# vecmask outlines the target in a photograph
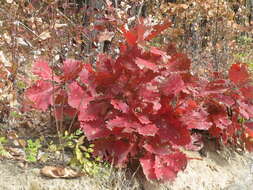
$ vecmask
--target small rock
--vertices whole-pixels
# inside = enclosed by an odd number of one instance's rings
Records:
[[[17,164],[20,168],[25,169],[28,167],[28,164],[23,162],[20,162]]]

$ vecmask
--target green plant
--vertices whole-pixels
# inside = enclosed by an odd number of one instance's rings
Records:
[[[17,88],[20,90],[24,90],[26,87],[26,85],[24,81],[20,80],[19,79],[16,83]]]
[[[42,147],[41,142],[39,139],[37,139],[34,141],[30,139],[28,140],[27,141],[27,147],[25,148],[26,156],[26,160],[29,162],[36,162],[37,160],[37,155],[40,148]]]
[[[239,36],[237,39],[237,43],[239,43],[243,45],[248,45],[253,43],[253,38],[246,36]]]
[[[71,148],[73,152],[73,156],[69,164],[73,167],[77,167],[87,174],[92,175],[92,176],[97,174],[100,169],[100,165],[99,163],[100,159],[98,158],[93,159],[92,154],[94,151],[94,144],[89,144],[84,135],[82,131],[78,129],[78,130],[73,133],[68,134],[67,130],[62,138],[63,140],[63,148],[67,148],[65,147]]]
[[[82,131],[80,129],[76,130],[74,133],[70,133],[67,131],[65,131],[64,135],[60,138],[62,138],[63,145],[62,143],[63,148],[66,147],[73,148],[75,147],[75,143],[78,139],[79,137],[83,135],[83,131]]]
[[[0,137],[0,144],[5,144],[9,141],[5,138],[7,137]]]
[[[234,55],[234,58],[239,61],[242,62],[246,63],[251,71],[253,70],[253,58],[250,56],[252,56],[252,52],[250,51],[247,52],[246,50],[245,52],[241,52]]]
[[[9,141],[5,138],[7,137],[0,137],[0,156],[6,157],[9,156],[9,152],[7,151],[6,150],[4,146],[4,144],[5,144]]]
[[[16,111],[12,111],[11,110],[10,115],[12,118],[18,119],[22,118],[22,114],[21,116],[20,113]]]

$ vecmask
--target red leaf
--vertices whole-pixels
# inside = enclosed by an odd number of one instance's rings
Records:
[[[104,102],[101,102],[97,103],[92,103],[88,104],[88,105],[87,109],[83,109],[79,110],[80,112],[78,116],[78,120],[81,121],[92,121],[96,120],[100,118],[103,118],[107,112],[108,109],[110,105],[108,103]]]
[[[150,50],[150,52],[156,55],[162,56],[163,57],[167,56],[167,53],[155,47],[151,47]]]
[[[157,179],[155,172],[155,159],[154,155],[150,154],[151,153],[146,153],[145,156],[139,159],[141,165],[145,176],[146,176],[146,178],[150,180]]]
[[[149,70],[156,71],[157,69],[157,65],[151,62],[138,57],[137,57],[135,61],[135,62],[140,69],[146,68],[147,69],[151,69]]]
[[[121,29],[125,38],[127,42],[130,46],[134,46],[136,44],[138,37],[136,33],[133,33],[133,31],[127,31],[124,26],[121,28]]]
[[[173,43],[169,43],[167,46],[167,51],[166,51],[168,55],[175,55],[177,53],[176,44]]]
[[[166,95],[172,95],[170,94],[178,95],[183,89],[185,87],[184,82],[179,74],[173,74],[169,77],[170,78],[165,81],[167,82],[164,82],[161,89],[165,96]]]
[[[187,164],[187,160],[186,155],[180,152],[176,152],[168,155],[157,155],[155,159],[155,173],[157,177],[158,180],[166,181],[175,179],[175,178],[177,174],[180,170],[184,170]]]
[[[100,55],[99,53],[97,57],[96,68],[96,72],[106,72],[111,73],[113,74],[116,69],[114,65],[114,61],[111,58],[111,57],[106,54],[100,53]]]
[[[173,170],[177,172],[186,168],[187,162],[187,158],[185,154],[181,152],[177,151],[177,152],[172,153],[168,155],[165,155],[159,156],[167,166],[171,167]]]
[[[63,69],[64,76],[63,74],[63,79],[66,81],[72,80],[78,77],[78,75],[81,71],[83,67],[83,65],[81,61],[79,61],[71,59],[68,59],[64,61],[62,71]]]
[[[214,95],[216,94],[225,93],[227,90],[228,92],[227,81],[225,80],[217,80],[215,81],[209,82],[205,88],[201,93],[201,95],[206,96],[211,94],[215,94]]]
[[[152,85],[149,83],[147,84],[146,85],[139,88],[139,92],[138,95],[142,100],[144,102],[153,104],[153,110],[151,111],[156,112],[161,108],[160,99],[160,95],[158,89],[158,87],[154,85]],[[146,124],[148,123],[144,123],[142,124]],[[139,120],[142,122],[140,119]]]
[[[95,72],[94,72],[92,67],[91,64],[84,64],[84,68],[79,74],[81,82],[87,87],[87,91],[89,91],[93,97],[97,96],[96,88],[97,86],[94,81],[95,81]]]
[[[253,142],[252,144],[253,139],[251,138],[246,138],[244,141],[246,150],[250,152],[252,152],[253,150]]]
[[[37,59],[39,60],[36,60],[35,65],[33,67],[32,72],[40,77],[41,79],[46,80],[50,80],[54,79],[54,81],[59,82],[61,81],[59,80],[58,76],[54,75],[54,74],[51,68],[49,67],[48,62],[45,61],[41,59]]]
[[[207,130],[212,126],[212,123],[207,121],[208,119],[208,113],[202,109],[198,109],[200,110],[192,111],[187,112],[189,113],[184,114],[182,118],[181,119],[182,122],[186,125],[188,129],[192,129]]]
[[[151,122],[147,116],[140,114],[136,112],[134,112],[134,114],[140,122],[142,124],[147,124],[151,123]]]
[[[172,59],[169,59],[167,64],[166,66],[167,70],[171,72],[184,71],[189,71],[191,62],[185,54],[180,53],[176,53],[170,58]]]
[[[124,102],[120,100],[116,99],[112,99],[111,102],[111,103],[114,107],[116,109],[122,112],[123,113],[127,113],[129,110],[129,106]]]
[[[160,158],[156,156],[155,166],[156,166],[155,170],[155,174],[156,174],[158,180],[165,181],[173,181],[176,177],[177,176],[176,173],[178,173],[174,171],[169,167],[164,166],[159,159]]]
[[[248,129],[252,130],[251,134],[250,135],[252,138],[253,136],[253,122],[245,122],[244,124]]]
[[[217,93],[218,94],[214,94],[211,96],[217,100],[217,101],[222,103],[229,107],[230,107],[235,104],[235,102],[233,98],[229,96]]]
[[[137,129],[138,133],[144,136],[155,136],[159,129],[157,128],[155,124],[149,124],[142,126],[138,128]]]
[[[154,139],[156,140],[153,140],[150,142],[144,144],[143,147],[144,148],[149,152],[153,154],[160,155],[166,155],[170,153],[171,152],[171,148],[170,145],[166,144],[161,144],[158,140]]]
[[[133,157],[134,156],[133,152],[135,147],[133,143],[126,142],[122,140],[102,139],[100,140],[96,140],[94,143],[95,147],[94,145],[95,152],[94,150],[94,155],[104,157],[104,159],[109,161],[116,165],[116,167],[125,167],[128,160],[129,153],[130,155],[131,153]]]
[[[179,115],[183,114],[188,113],[194,110],[198,107],[197,102],[193,101],[195,100],[190,99],[188,100],[183,100],[183,101],[178,103],[179,105],[175,110],[175,112]]]
[[[110,151],[114,158],[114,162],[117,167],[124,167],[126,164],[128,160],[128,155],[132,152],[134,145],[131,143],[124,142],[123,140],[118,140],[120,141],[116,141],[113,145],[115,146],[109,148],[112,150]]]
[[[202,135],[200,134],[195,133],[191,135],[191,142],[187,145],[184,147],[188,150],[193,151],[198,151],[202,149],[204,145],[202,138]]]
[[[222,133],[222,129],[219,128],[215,126],[211,126],[213,127],[209,128],[209,133],[214,137],[220,137],[220,136]]]
[[[115,128],[123,128],[122,132],[130,133],[137,130],[137,129],[141,127],[141,125],[136,122],[134,122],[126,118],[122,117],[115,117],[117,118],[108,121],[106,125],[108,129],[114,130],[112,129]]]
[[[229,79],[234,82],[234,83],[238,85],[242,83],[247,82],[249,79],[249,74],[247,68],[248,67],[244,64],[236,63],[238,64],[233,64],[230,69],[229,72]]]
[[[144,157],[140,158],[140,162],[142,166],[145,176],[149,179],[155,179],[163,181],[171,180],[175,179],[176,176],[179,171],[185,169],[185,168],[187,164],[187,160],[186,155],[180,152],[177,152],[166,155],[157,155],[155,156],[149,153],[146,153]]]
[[[72,118],[75,117],[75,116],[78,111],[75,109],[69,106],[68,101],[68,95],[66,91],[62,89],[59,89],[58,91],[54,93],[55,95],[55,99],[54,101],[55,105],[54,110],[55,116],[57,120],[62,120],[66,117],[64,116]]]
[[[61,105],[60,107],[56,107],[54,111],[55,112],[55,116],[57,120],[63,120],[65,116],[72,118],[73,118],[78,111],[75,109],[69,106],[67,106]]]
[[[96,72],[95,78],[96,80],[97,86],[101,85],[102,86],[107,86],[112,84],[115,83],[116,78],[117,77],[112,74],[113,73],[107,72]]]
[[[111,152],[112,152],[112,155],[114,155],[114,162],[116,166],[120,167],[124,167],[126,163],[128,160],[128,155],[131,153],[134,146],[132,143],[128,143],[123,141],[119,141],[115,142]]]
[[[68,95],[68,104],[72,107],[78,110],[82,110],[86,109],[88,104],[94,99],[91,97],[86,93],[83,90],[78,84],[77,82],[72,82],[72,83],[68,85],[68,90],[69,88]]]
[[[245,98],[249,99],[253,99],[253,86],[244,86],[246,87],[242,87],[240,90]]]
[[[44,111],[48,108],[48,106],[53,104],[52,94],[53,92],[53,87],[51,83],[43,80],[38,80],[33,86],[26,90],[25,96],[34,103],[34,107],[38,109],[40,109]],[[55,90],[56,92],[56,89]]]
[[[81,80],[85,85],[90,83],[91,79],[90,78],[89,79],[90,75],[94,74],[93,68],[92,68],[91,64],[84,64],[83,68],[84,66],[84,68],[79,74]]]
[[[81,128],[84,132],[88,140],[93,140],[95,139],[107,137],[110,133],[110,132],[105,126],[103,121],[101,120],[97,120],[95,121],[85,122],[81,122],[80,126]]]
[[[168,142],[168,141],[176,145],[180,145],[183,146],[189,144],[191,139],[190,134],[190,132],[184,127],[180,121],[176,119],[171,118],[166,121],[162,119],[158,122],[156,124],[158,127],[159,128],[158,135],[161,139],[161,143]]]
[[[98,24],[94,26],[94,29],[99,31],[103,31],[107,28],[106,27],[105,25],[100,25]]]
[[[246,126],[245,131],[243,135],[243,139],[245,144],[246,149],[251,152],[253,151],[253,122],[246,122],[245,125]]]
[[[248,119],[253,118],[253,106],[252,104],[248,104],[244,102],[238,100],[237,102],[239,106],[239,113],[246,119]]]
[[[144,35],[146,30],[147,30],[147,28],[143,23],[143,19],[141,18],[139,23],[138,23],[137,27],[136,31],[137,29],[138,40],[137,40],[139,44],[143,43],[144,39]]]
[[[213,122],[216,126],[217,127],[221,129],[225,129],[230,125],[232,124],[232,121],[228,118],[227,113],[222,113],[220,114],[212,115]]]

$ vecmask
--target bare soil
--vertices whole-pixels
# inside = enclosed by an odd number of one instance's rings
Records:
[[[17,162],[15,162],[4,160],[0,161],[0,190],[98,190],[126,190],[130,189],[139,190],[253,190],[253,155],[248,153],[240,154],[227,149],[219,152],[217,152],[209,145],[207,155],[203,158],[199,153],[193,152],[187,152],[188,156],[195,158],[201,158],[199,159],[194,159],[190,160],[185,171],[179,173],[177,179],[173,182],[163,184],[159,184],[138,179],[138,184],[130,186],[124,185],[126,180],[131,180],[119,177],[121,175],[113,175],[119,183],[110,183],[108,186],[108,181],[99,177],[95,178],[90,178],[85,176],[75,179],[51,179],[41,176],[39,168],[32,166],[25,168],[21,168]]]

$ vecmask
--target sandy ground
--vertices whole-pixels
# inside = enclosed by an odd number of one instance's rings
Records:
[[[134,188],[136,190],[253,190],[253,158],[252,154],[246,153],[242,155],[228,150],[217,153],[214,151],[207,152],[207,156],[202,158],[202,160],[193,159],[189,161],[189,163],[185,171],[178,174],[178,178],[172,183],[163,184],[163,185],[143,181],[142,184]],[[133,187],[124,187],[119,185],[105,186],[101,185],[99,178],[95,180],[85,176],[77,179],[50,179],[40,176],[40,168],[29,167],[25,169],[19,167],[17,163],[5,160],[0,162],[0,190],[98,190],[122,190],[133,189]],[[189,153],[191,157],[200,158],[199,153]],[[100,183],[100,187],[98,188],[96,183]]]

